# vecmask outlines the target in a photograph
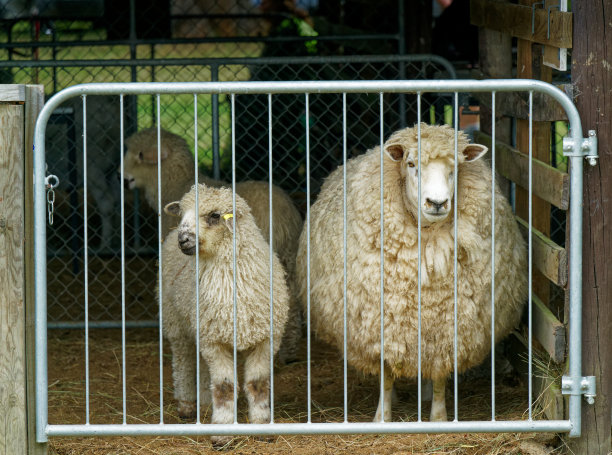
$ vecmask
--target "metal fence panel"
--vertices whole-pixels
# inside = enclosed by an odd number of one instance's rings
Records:
[[[89,129],[88,142],[84,145],[79,132],[84,119],[81,98],[68,99],[51,114],[47,131],[47,160],[49,171],[59,177],[54,224],[48,228],[49,258],[49,327],[54,328],[81,328],[83,319],[82,290],[84,267],[82,256],[83,233],[80,227],[83,222],[83,146],[88,146],[89,196],[88,206],[90,267],[92,282],[90,317],[92,327],[119,327],[121,308],[112,304],[114,295],[120,291],[122,281],[118,269],[120,258],[119,232],[124,228],[127,241],[125,254],[128,262],[126,318],[130,327],[155,326],[158,312],[145,303],[152,298],[146,283],[155,279],[155,270],[148,259],[155,254],[157,219],[137,190],[126,193],[129,223],[120,225],[120,183],[117,179],[118,155],[105,152],[119,148],[119,98],[109,96],[91,96],[88,101],[87,120]],[[455,71],[449,61],[433,55],[369,56],[206,59],[140,59],[121,61],[29,61],[26,68],[11,68],[17,75],[28,69],[37,70],[40,79],[57,89],[63,89],[73,80],[57,77],[57,71],[72,70],[89,75],[86,82],[104,82],[104,70],[120,82],[131,81],[130,68],[135,71],[137,82],[190,80],[209,81],[308,79],[312,80],[411,79],[456,78]],[[284,94],[274,102],[274,149],[286,151],[273,170],[274,181],[289,193],[304,192],[304,98],[298,94]],[[198,165],[216,179],[231,180],[230,99],[225,95],[212,94],[198,97]],[[236,169],[238,180],[267,178],[268,168],[264,158],[267,152],[267,95],[244,94],[236,97],[236,107],[244,114],[237,117],[236,145],[241,152],[237,157]],[[323,95],[313,100],[310,113],[312,128],[313,183],[317,185],[332,168],[341,162],[341,151],[334,139],[342,132],[342,124],[333,112],[340,109],[341,99],[335,95]],[[350,151],[358,149],[359,144],[376,142],[378,133],[371,125],[378,116],[377,100],[366,94],[352,96],[349,107],[347,146]],[[193,126],[192,98],[188,93],[174,96],[172,103],[163,102],[159,115],[166,129],[187,139],[190,145],[195,145],[190,132]],[[156,99],[152,94],[124,97],[125,131],[127,135],[157,124]],[[415,121],[417,115],[415,101],[400,95],[386,95],[385,128],[392,130]],[[449,98],[441,95],[425,98],[426,112],[441,122]],[[125,64],[124,77],[116,69]]]
[[[296,81],[297,82],[109,83],[109,84],[86,84],[68,88],[49,100],[39,117],[35,132],[35,187],[36,359],[37,396],[37,440],[46,441],[48,436],[75,435],[245,435],[246,434],[347,434],[347,433],[529,432],[529,431],[569,432],[572,437],[580,434],[581,383],[581,225],[582,169],[585,155],[580,118],[570,99],[554,86],[537,81],[525,80],[456,81]],[[419,371],[419,414],[416,422],[343,423],[317,423],[311,421],[310,366],[310,330],[308,330],[308,423],[239,424],[234,413],[234,424],[204,425],[200,423],[182,425],[164,423],[163,415],[162,315],[159,306],[160,422],[156,424],[125,424],[125,382],[124,389],[123,425],[89,424],[89,410],[84,425],[48,425],[48,378],[47,378],[47,236],[46,237],[47,203],[45,197],[46,134],[51,113],[66,100],[79,96],[83,100],[83,180],[87,181],[87,100],[95,95],[119,96],[123,120],[123,102],[127,95],[152,95],[156,105],[157,153],[160,154],[161,98],[166,95],[189,95],[194,100],[194,115],[197,116],[197,95],[231,95],[231,176],[233,189],[233,206],[236,207],[236,98],[244,95],[266,95],[270,108],[275,97],[291,94],[304,96],[306,229],[310,229],[311,174],[310,99],[322,94],[337,94],[341,99],[342,138],[338,139],[342,157],[340,163],[347,162],[347,98],[357,94],[373,94],[377,99],[380,119],[384,118],[386,95],[417,96],[417,118],[422,118],[422,97],[432,93],[450,93],[454,103],[456,129],[460,93],[528,91],[532,107],[533,92],[544,93],[558,102],[567,111],[572,139],[565,149],[565,155],[569,157],[571,185],[569,237],[572,239],[569,262],[569,374],[564,379],[563,390],[570,394],[569,420],[543,421],[533,419],[531,381],[533,375],[530,369],[528,418],[520,421],[495,420],[495,407],[490,421],[460,421],[457,418],[457,402],[455,401],[455,420],[450,422],[422,422],[420,412],[421,392]],[[84,185],[84,267],[87,268],[87,185]],[[234,273],[234,382],[236,383],[236,273]],[[270,159],[275,131],[271,114],[268,114],[268,156]],[[531,365],[531,297],[529,297],[529,368]],[[531,277],[532,254],[531,254],[531,213],[529,222],[529,274]],[[122,286],[122,328],[125,331],[125,294]],[[162,238],[158,235],[159,273],[164,259],[161,257]],[[123,154],[124,121],[120,126],[120,153]],[[382,146],[386,126],[380,122],[379,140]],[[234,271],[236,270],[236,237],[234,224]],[[381,278],[384,279],[384,257],[381,250]],[[84,325],[87,332],[90,322],[87,316],[87,299]],[[384,287],[381,282],[381,310],[384,306]],[[381,341],[384,334],[383,312],[381,312]],[[86,272],[84,298],[89,295]],[[161,188],[161,168],[158,167],[158,188]],[[158,193],[158,213],[161,213],[161,192]],[[310,329],[310,304],[307,306],[307,322]],[[381,396],[384,394],[384,379],[381,378]],[[272,171],[272,160],[268,160],[268,172]],[[234,410],[236,409],[236,387],[234,387]],[[122,244],[125,245],[125,232],[122,229]],[[85,341],[85,350],[88,351],[88,336]],[[122,340],[122,350],[125,351],[125,337]],[[494,403],[495,389],[492,387],[492,401]],[[381,224],[381,246],[384,233]],[[419,245],[421,221],[419,213]],[[157,225],[161,233],[161,217]],[[158,287],[161,300],[162,283]],[[384,370],[384,359],[381,358],[381,368]],[[529,172],[531,194],[531,163]],[[345,386],[345,417],[347,400]],[[346,382],[346,362],[343,371]],[[346,220],[346,191],[344,203]],[[121,192],[123,204],[126,195]],[[420,330],[420,310],[419,310],[419,330]]]

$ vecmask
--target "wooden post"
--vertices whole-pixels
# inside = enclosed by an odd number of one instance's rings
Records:
[[[599,147],[599,161],[596,167],[586,166],[584,175],[583,242],[583,340],[582,348],[583,362],[583,375],[596,375],[597,396],[594,405],[582,404],[582,437],[577,440],[568,440],[568,444],[575,454],[604,455],[611,451],[611,423],[612,341],[612,268],[609,263],[612,252],[612,176],[612,108],[610,104],[612,81],[612,73],[609,62],[612,62],[612,44],[608,38],[612,19],[612,0],[584,0],[571,3],[574,15],[574,45],[572,53],[572,80],[575,86],[576,104],[581,117],[584,135],[591,129],[597,132]]]
[[[502,32],[485,28],[479,28],[479,49],[480,69],[484,78],[512,78],[512,38],[509,34]],[[495,124],[496,134],[495,140],[501,142],[508,144],[512,143],[511,118],[500,115],[498,110],[496,114]],[[480,125],[480,130],[490,135],[492,134],[492,121],[491,117],[492,111],[487,104],[481,104]],[[498,184],[504,194],[509,198],[510,192],[510,182],[501,176],[498,180]]]
[[[538,52],[534,52],[534,44],[530,41],[522,39],[517,39],[517,78],[536,79],[551,83],[552,75],[551,68],[542,65],[542,57],[541,48],[538,44]],[[551,147],[550,122],[534,122],[532,126],[532,146],[533,157],[546,163],[550,163],[550,151]],[[550,204],[536,197],[532,198],[532,205],[533,227],[545,234],[550,236],[550,217],[551,211]],[[526,155],[529,151],[529,121],[524,119],[517,119],[517,135],[516,140],[517,148]],[[535,270],[532,279],[534,293],[546,304],[549,300],[550,288],[549,281]],[[523,219],[528,220],[528,210],[529,198],[528,191],[517,188],[516,193],[516,211]],[[521,0],[520,4],[530,6],[536,0]]]
[[[26,285],[26,276],[31,273],[25,246],[28,242],[25,212],[31,211],[32,207],[26,207],[25,194],[32,190],[25,187],[25,156],[31,154],[33,123],[37,112],[31,112],[26,104],[26,85],[0,85],[0,347],[0,428],[0,454],[44,454],[47,447],[36,443],[30,424],[35,418],[29,407],[35,395],[28,395],[29,382],[34,372],[28,368],[27,363],[34,362],[33,351],[27,352],[26,338],[34,335],[26,330],[26,302],[30,284]],[[31,169],[27,178],[31,183]],[[26,128],[30,137],[26,138]],[[26,152],[26,142],[30,148]]]

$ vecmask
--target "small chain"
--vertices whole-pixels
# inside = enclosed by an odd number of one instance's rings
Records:
[[[57,176],[50,174],[45,179],[45,184],[47,191],[46,197],[47,201],[48,211],[48,219],[49,225],[53,225],[54,206],[55,198],[55,194],[54,190],[59,184],[59,180]]]

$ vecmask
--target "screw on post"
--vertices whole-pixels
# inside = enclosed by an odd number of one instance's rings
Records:
[[[48,209],[48,217],[49,225],[53,225],[54,206],[55,198],[55,194],[54,190],[59,184],[59,178],[52,174],[45,177],[45,186],[47,190],[46,196]]]

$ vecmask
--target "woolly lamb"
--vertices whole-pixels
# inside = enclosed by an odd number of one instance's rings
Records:
[[[453,212],[454,128],[421,124],[421,204],[418,208],[417,126],[396,131],[384,144],[384,371],[380,373],[380,147],[347,162],[347,281],[348,361],[361,372],[384,375],[384,392],[380,399],[374,421],[391,420],[391,398],[394,380],[399,377],[416,377],[418,373],[417,315],[418,311],[417,216],[421,212],[422,376],[433,381],[432,421],[446,420],[445,383],[454,366],[454,216]],[[482,362],[491,351],[491,169],[481,158],[488,150],[483,145],[469,144],[464,132],[458,132],[458,168],[457,185],[458,225],[457,254],[458,310],[457,369],[461,372]],[[341,166],[328,177],[311,211],[311,311],[313,328],[319,337],[341,349],[343,345],[343,174]],[[526,247],[507,201],[496,186],[495,191],[495,341],[500,340],[517,325],[527,296]],[[296,268],[300,299],[306,300],[306,230],[300,236]]]
[[[155,211],[158,207],[157,182],[158,139],[156,128],[139,131],[126,140],[127,153],[124,160],[125,166],[124,176],[130,189],[137,188],[143,189],[148,203]],[[185,140],[179,136],[161,129],[160,139],[161,147],[160,153],[161,157],[162,207],[173,201],[178,201],[190,189],[194,182],[194,159]],[[277,253],[287,272],[291,287],[293,280],[297,243],[302,224],[301,216],[290,197],[280,188],[272,185],[273,223],[273,249]],[[236,184],[236,191],[248,204],[257,225],[262,231],[265,238],[269,240],[269,186],[267,182],[257,181],[244,181]],[[291,312],[279,358],[282,364],[296,359],[299,341],[301,337],[302,323],[301,311],[296,300],[292,298]],[[176,220],[162,213],[162,235],[164,239],[170,229],[176,226]],[[218,187],[228,184],[199,175],[199,182]]]
[[[200,184],[197,189],[199,200],[199,334],[201,354],[208,368],[208,374],[203,367],[205,379],[209,374],[213,408],[212,423],[232,423],[234,410],[233,389],[233,235],[234,221],[231,189],[210,187]],[[249,404],[249,422],[254,423],[267,423],[270,417],[269,390],[270,358],[270,337],[269,246],[255,223],[248,205],[240,196],[236,196],[236,281],[237,315],[236,326],[237,350],[245,356],[244,390]],[[172,350],[173,377],[179,415],[190,418],[195,412],[196,390],[196,306],[194,289],[196,252],[195,186],[178,202],[172,202],[165,207],[166,213],[181,216],[180,226],[168,235],[163,244],[162,268],[163,328]],[[278,351],[289,310],[289,294],[285,279],[285,272],[277,256],[273,254],[273,351]],[[228,437],[214,437],[213,444],[227,443]],[[202,397],[202,403],[210,402],[210,394]]]

